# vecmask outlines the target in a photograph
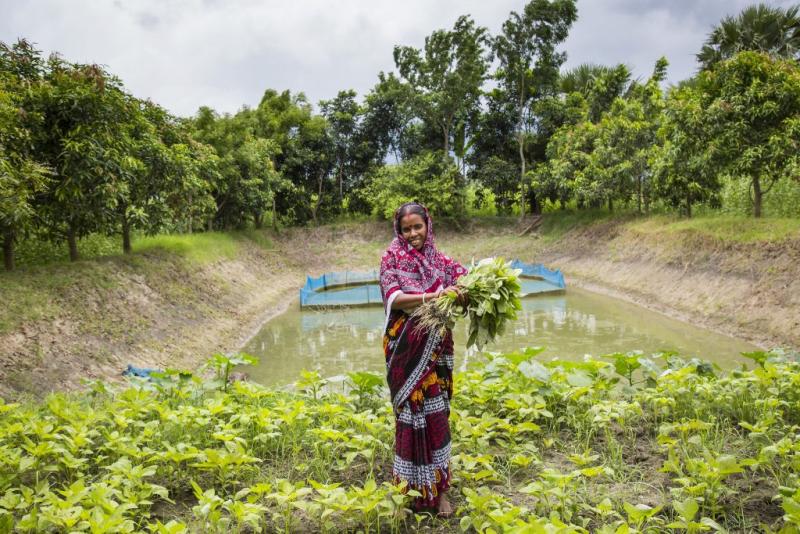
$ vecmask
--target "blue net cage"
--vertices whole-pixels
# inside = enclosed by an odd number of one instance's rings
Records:
[[[382,305],[382,301],[379,284],[379,273],[377,269],[367,272],[342,271],[326,273],[318,277],[307,276],[306,284],[300,291],[300,302],[301,308],[311,307],[315,308]],[[522,296],[564,291],[566,286],[563,275],[559,270],[551,270],[540,264],[528,264],[514,259],[510,266],[521,271]]]

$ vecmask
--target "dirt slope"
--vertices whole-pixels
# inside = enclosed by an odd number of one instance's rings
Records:
[[[194,368],[216,351],[236,351],[268,317],[294,304],[306,275],[333,270],[375,268],[391,235],[385,223],[368,222],[333,225],[310,229],[291,229],[272,237],[274,248],[267,250],[244,240],[235,257],[198,265],[174,254],[157,251],[44,268],[39,274],[19,277],[20,284],[42,285],[46,277],[62,281],[39,291],[50,300],[50,311],[0,332],[0,397],[13,398],[23,394],[41,395],[49,391],[79,387],[83,378],[116,378],[127,363],[148,367]],[[438,225],[437,238],[442,249],[462,260],[493,255],[539,262],[564,270],[569,282],[637,302],[647,307],[763,345],[800,348],[800,236],[776,242],[729,243],[697,232],[664,232],[645,227],[635,222],[618,220],[579,226],[560,237],[519,234],[520,226],[511,221],[477,222],[458,226]],[[0,300],[9,303],[18,296],[8,285],[0,286]]]
[[[569,281],[631,300],[650,308],[742,338],[764,347],[783,346],[797,349],[800,345],[800,238],[791,238],[776,242],[731,243],[692,231],[666,233],[643,231],[635,224],[609,222],[595,224],[571,232],[544,251],[543,260],[562,269],[568,276]]]

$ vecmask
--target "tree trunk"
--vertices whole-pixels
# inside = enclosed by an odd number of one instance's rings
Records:
[[[759,218],[762,216],[762,209],[763,193],[761,188],[760,179],[757,175],[753,177],[752,185],[753,187],[753,206],[754,210],[753,213],[754,217]]]
[[[609,197],[608,200],[608,206],[609,212],[613,212],[613,201],[612,197]]]
[[[341,161],[340,160],[339,171],[339,197],[340,205],[343,201],[343,165]]]
[[[193,229],[192,208],[192,195],[193,194],[189,193],[188,198],[188,233],[191,234],[193,233]]]
[[[526,194],[525,180],[526,166],[524,151],[524,126],[525,86],[525,79],[524,74],[520,73],[519,83],[518,106],[517,139],[519,151],[520,163],[520,190],[521,194],[520,211],[520,221],[524,218],[525,214]]]
[[[322,197],[323,185],[324,173],[320,172],[318,179],[318,197],[312,209],[312,216],[315,226],[319,226],[319,222],[317,214],[320,206],[322,202]]]
[[[519,131],[517,138],[519,150],[520,162],[520,188],[521,192],[520,215],[520,219],[524,218],[525,214],[526,198],[525,176],[526,170],[526,163],[524,153],[524,142],[522,133]]]
[[[4,265],[6,271],[11,271],[15,269],[14,258],[14,233],[11,229],[4,231],[3,240],[3,245]]]
[[[642,205],[643,197],[642,199],[643,192],[642,175],[641,177],[641,173],[638,178],[638,184],[637,205],[637,209],[639,214],[643,213],[642,212]]]
[[[70,225],[67,232],[67,239],[69,251],[69,255],[70,261],[76,261],[79,259],[79,255],[77,245],[77,233],[74,226]]]
[[[277,222],[276,205],[275,197],[273,194],[272,203],[272,226],[273,230],[277,232],[278,228],[277,226]]]
[[[540,215],[542,212],[541,203],[539,199],[535,193],[531,192],[529,194],[530,198],[531,210],[532,215]]]
[[[254,211],[253,214],[254,224],[256,229],[261,229],[263,226],[263,217],[262,213],[258,211]]]
[[[130,230],[130,224],[126,217],[123,217],[122,226],[123,250],[123,254],[129,254],[132,252]]]
[[[686,210],[687,218],[691,218],[692,216],[691,203],[691,198],[689,192],[687,192],[686,197]]]

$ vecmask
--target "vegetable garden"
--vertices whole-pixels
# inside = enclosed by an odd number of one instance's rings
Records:
[[[757,366],[717,377],[711,365],[670,355],[615,354],[581,362],[537,361],[538,348],[501,355],[490,354],[457,377],[451,424],[454,432],[453,489],[456,517],[447,521],[409,512],[402,488],[389,484],[393,419],[380,375],[352,373],[348,392],[333,391],[317,373],[305,372],[292,391],[274,390],[244,382],[229,384],[224,380],[233,365],[246,360],[218,355],[208,365],[217,372],[215,381],[175,371],[122,387],[96,382],[83,394],[54,394],[40,403],[0,404],[0,530],[19,532],[216,532],[333,531],[394,532],[412,530],[423,524],[440,531],[516,532],[654,532],[749,531],[796,532],[800,525],[800,365],[794,356],[774,352],[750,354]]]

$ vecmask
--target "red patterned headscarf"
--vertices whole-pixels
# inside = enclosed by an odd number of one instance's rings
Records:
[[[402,207],[395,212],[393,224],[395,237],[381,258],[380,281],[381,291],[387,317],[391,311],[391,303],[401,292],[415,294],[430,292],[453,285],[458,278],[466,273],[466,269],[456,261],[436,250],[432,220],[426,207],[420,205],[424,211],[427,230],[426,240],[421,250],[415,249],[402,235],[399,229]]]

